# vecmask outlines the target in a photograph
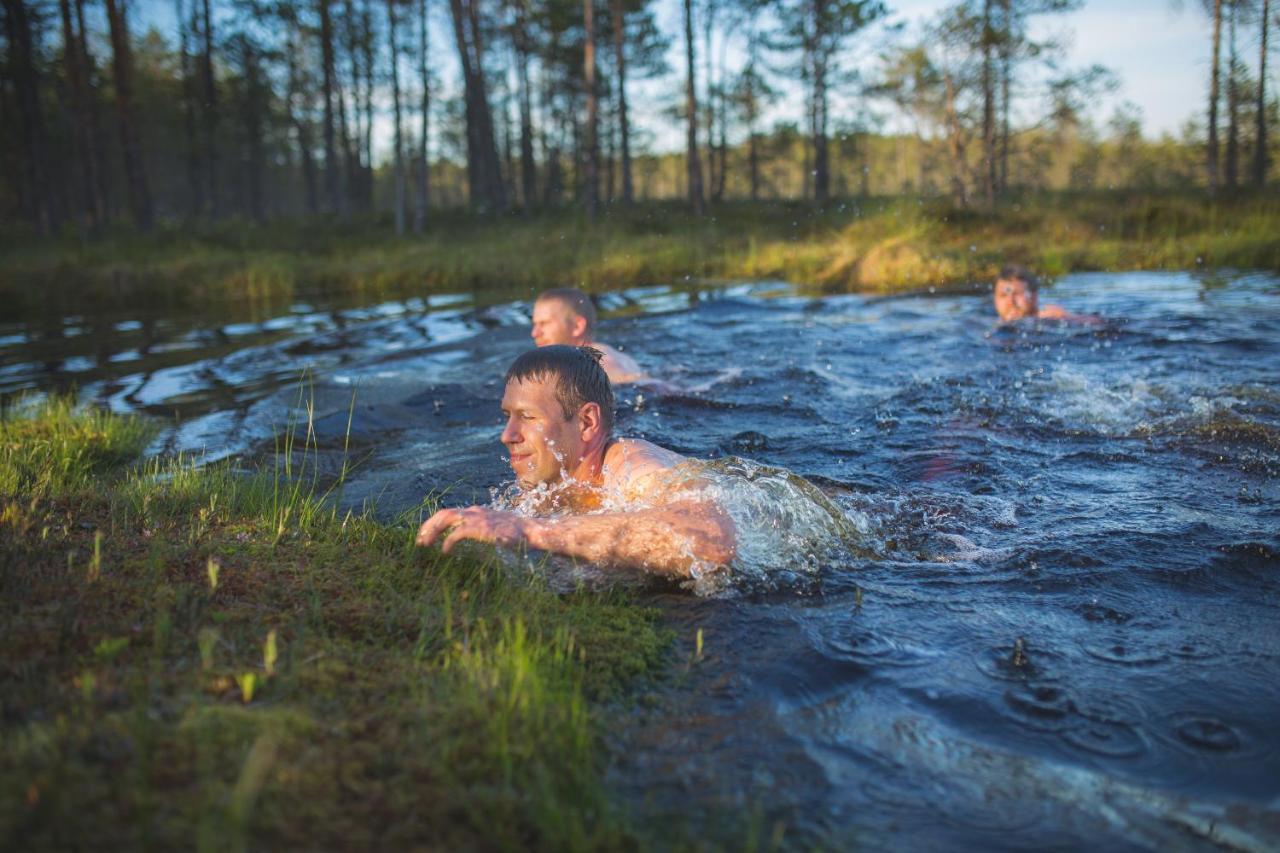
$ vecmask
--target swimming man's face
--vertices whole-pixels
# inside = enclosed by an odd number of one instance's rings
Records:
[[[563,301],[558,299],[542,299],[535,303],[532,316],[532,336],[537,346],[560,345],[583,345],[586,322]]]
[[[580,462],[582,443],[576,418],[565,418],[561,407],[555,396],[555,379],[544,381],[512,381],[507,384],[502,401],[502,412],[507,422],[500,438],[510,453],[510,464],[521,486],[528,489],[541,483],[556,483]]]
[[[1018,279],[998,279],[994,287],[994,301],[996,312],[1003,323],[1037,315],[1037,294],[1025,281]]]

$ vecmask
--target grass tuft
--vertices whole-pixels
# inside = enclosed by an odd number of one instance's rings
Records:
[[[1095,191],[1030,193],[1005,199],[991,212],[958,209],[941,200],[904,197],[846,199],[821,208],[798,202],[725,202],[700,219],[677,203],[649,202],[608,210],[591,224],[575,209],[491,218],[458,212],[436,218],[425,235],[395,239],[382,223],[279,222],[265,228],[229,222],[204,230],[163,230],[151,235],[121,233],[104,242],[30,241],[0,245],[0,295],[17,315],[77,314],[91,308],[180,312],[262,319],[284,313],[298,300],[340,307],[438,293],[483,292],[486,301],[523,298],[552,285],[575,285],[595,291],[688,281],[778,278],[833,290],[888,291],[990,280],[1004,263],[1017,260],[1049,276],[1080,270],[1186,269],[1219,266],[1280,270],[1280,201],[1273,192],[1208,198],[1198,192]]]
[[[98,477],[137,458],[156,431],[143,421],[96,409],[77,409],[71,399],[59,398],[20,401],[0,415],[0,493],[37,497],[61,497],[89,488]]]
[[[334,513],[306,465],[248,474],[187,459],[138,462],[152,428],[142,421],[75,410],[68,401],[51,401],[7,416],[3,424],[5,479],[0,482],[0,752],[0,845],[9,850],[84,847],[332,848],[443,847],[591,849],[639,846],[640,836],[601,785],[605,759],[598,735],[617,699],[663,669],[670,643],[655,614],[615,594],[555,595],[540,578],[510,567],[485,548],[449,558],[411,545],[417,516],[393,525]]]

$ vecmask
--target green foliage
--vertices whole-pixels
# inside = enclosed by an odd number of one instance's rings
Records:
[[[412,546],[413,522],[385,525],[367,517],[339,516],[322,504],[305,470],[244,475],[224,466],[197,467],[189,459],[135,465],[142,439],[99,453],[63,497],[6,490],[0,497],[0,776],[0,845],[14,849],[83,847],[322,848],[451,847],[589,849],[637,846],[637,836],[604,793],[598,731],[609,700],[661,669],[670,641],[653,613],[612,594],[555,595],[539,579],[481,549],[450,558]],[[44,470],[62,457],[36,453],[33,444],[72,445],[89,430],[64,402],[5,420],[5,446],[27,463],[31,482],[63,482],[66,475]],[[100,422],[98,433],[146,436],[148,427],[129,418]],[[309,485],[286,499],[298,478]]]
[[[264,228],[222,226],[205,234],[142,236],[67,253],[60,244],[37,245],[0,258],[11,274],[0,280],[0,296],[21,312],[63,311],[69,306],[200,308],[202,312],[260,319],[284,312],[298,299],[337,306],[445,292],[481,292],[485,301],[524,298],[552,284],[571,284],[595,290],[690,280],[774,277],[836,289],[891,290],[987,279],[1009,258],[1059,273],[1087,269],[1185,269],[1209,265],[1280,269],[1280,250],[1272,236],[1280,229],[1280,203],[1274,194],[1243,195],[1211,201],[1194,191],[1109,192],[1089,191],[1014,195],[987,214],[915,197],[874,197],[837,203],[821,210],[802,203],[724,203],[708,217],[694,218],[681,205],[649,204],[609,211],[591,226],[576,214],[560,212],[531,217],[438,219],[426,237],[390,240],[373,226],[336,229],[287,225]]]
[[[78,409],[69,398],[52,398],[38,401],[20,401],[0,415],[0,496],[57,497],[88,489],[96,478],[136,458],[154,434],[154,428],[141,420],[117,416],[99,409]]]

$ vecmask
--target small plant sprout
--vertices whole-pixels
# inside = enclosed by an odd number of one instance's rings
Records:
[[[215,629],[207,628],[200,630],[197,637],[197,641],[201,659],[201,665],[203,670],[207,671],[212,668],[213,662],[213,658],[219,635]]]
[[[235,680],[241,692],[242,701],[247,704],[252,701],[258,681],[258,675],[251,671],[235,675]]]
[[[268,634],[264,646],[264,669],[267,676],[273,676],[275,671],[275,665],[278,658],[277,641],[277,630],[271,629]]]
[[[86,702],[92,701],[96,685],[96,677],[92,671],[85,670],[76,681],[77,685],[80,689],[83,697]]]
[[[91,582],[97,581],[100,576],[101,570],[101,551],[102,535],[101,531],[95,531],[93,553],[90,562],[88,572],[88,580]]]
[[[216,591],[218,584],[220,565],[215,558],[209,556],[206,567],[211,592]]]

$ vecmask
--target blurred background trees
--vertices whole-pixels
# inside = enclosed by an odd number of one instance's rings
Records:
[[[398,233],[428,229],[439,212],[466,207],[489,214],[578,204],[593,211],[643,200],[683,199],[696,206],[735,200],[805,200],[820,206],[871,195],[946,196],[956,205],[985,208],[1029,190],[1205,188],[1208,192],[1239,192],[1268,182],[1280,110],[1268,80],[1275,6],[1268,0],[1201,0],[1189,13],[1200,15],[1214,50],[1203,93],[1188,93],[1189,122],[1178,136],[1144,137],[1141,107],[1125,103],[1108,119],[1089,115],[1088,106],[1117,83],[1107,68],[1070,68],[1061,41],[1037,37],[1034,23],[1075,10],[1081,0],[962,0],[940,10],[923,30],[906,31],[888,1],[874,0],[559,0],[148,0],[4,0],[0,46],[0,223],[46,233],[97,234],[108,228],[306,217],[379,219]]]

